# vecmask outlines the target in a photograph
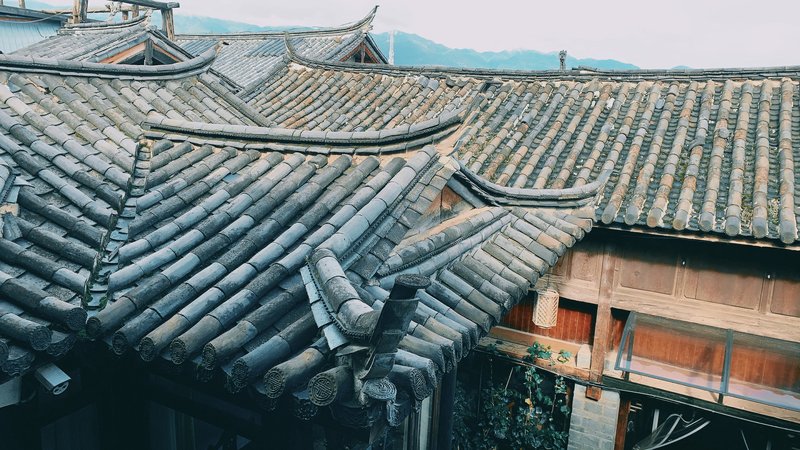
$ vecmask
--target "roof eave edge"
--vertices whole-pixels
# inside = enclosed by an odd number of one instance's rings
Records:
[[[336,27],[323,28],[306,30],[284,31],[249,32],[231,33],[203,34],[180,34],[176,35],[176,41],[183,40],[208,39],[247,39],[270,38],[279,38],[287,34],[292,37],[335,36],[369,28],[377,12],[378,6],[376,5],[365,17],[351,24],[347,24]]]
[[[9,55],[0,55],[0,70],[40,73],[53,73],[63,75],[72,75],[105,78],[134,79],[150,80],[155,79],[170,79],[179,78],[207,71],[216,57],[216,48],[211,48],[202,54],[192,59],[168,65],[154,66],[144,66],[121,64],[112,64],[78,61],[73,61]]]

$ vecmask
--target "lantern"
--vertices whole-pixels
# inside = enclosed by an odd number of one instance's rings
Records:
[[[547,288],[537,291],[536,303],[534,309],[532,320],[537,327],[544,328],[551,328],[556,326],[557,320],[559,297],[559,293],[554,289],[550,288]]]

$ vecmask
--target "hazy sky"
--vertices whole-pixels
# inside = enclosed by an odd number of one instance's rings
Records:
[[[558,1],[460,0],[352,0],[344,1],[322,0],[181,0],[180,14],[202,15],[262,25],[291,25],[332,26],[354,21],[364,16],[376,3],[380,5],[373,29],[377,32],[395,30],[415,33],[448,46],[484,50],[533,49],[546,52],[566,49],[574,57],[612,58],[647,68],[666,68],[681,65],[696,67],[726,67],[800,65],[800,0],[562,0]]]

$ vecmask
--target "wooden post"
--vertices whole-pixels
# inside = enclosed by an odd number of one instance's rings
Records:
[[[127,10],[123,10],[121,11],[122,15],[122,19],[123,21],[127,21],[129,18],[129,14]]]
[[[19,8],[24,9],[26,9],[25,0],[19,0]]]
[[[163,24],[163,32],[167,35],[168,39],[173,40],[175,39],[174,24],[173,13],[172,9],[161,9]]]
[[[132,5],[131,12],[132,10],[132,17],[135,18],[139,17],[139,5]]]
[[[363,44],[362,43],[360,50],[360,62],[363,63],[364,63],[365,59],[365,48]]]
[[[456,368],[454,368],[444,376],[440,388],[439,402],[438,407],[438,423],[435,450],[452,450],[453,416],[456,386]]]
[[[630,399],[621,399],[620,408],[618,416],[615,443],[615,450],[624,450],[625,439],[627,431],[627,425],[630,409],[631,402]]]
[[[613,244],[606,243],[602,264],[599,294],[595,323],[594,338],[592,345],[592,351],[590,367],[590,381],[599,382],[602,377],[605,359],[610,337],[612,321],[611,314],[611,297],[615,272],[616,258],[616,250]],[[589,389],[587,389],[587,397],[589,394]]]
[[[81,23],[86,21],[87,15],[88,4],[88,0],[74,0],[73,3],[72,19],[72,23]]]
[[[152,65],[153,63],[153,41],[148,39],[145,44],[144,59],[144,65]]]

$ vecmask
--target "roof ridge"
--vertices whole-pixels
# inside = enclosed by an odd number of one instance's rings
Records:
[[[174,79],[205,72],[209,69],[216,57],[216,48],[212,47],[202,54],[191,59],[173,64],[154,66],[144,66],[124,64],[112,64],[81,61],[61,60],[55,59],[4,54],[0,56],[0,70],[19,71],[41,73],[51,73],[66,76],[71,75],[104,78],[149,80],[156,79]]]
[[[446,75],[470,77],[480,79],[498,78],[502,80],[539,80],[544,79],[565,80],[581,80],[594,79],[624,81],[663,80],[694,80],[701,81],[713,79],[737,79],[800,78],[800,65],[788,66],[742,68],[674,69],[603,70],[581,66],[564,71],[560,70],[530,70],[508,69],[465,68],[441,66],[411,66],[379,65],[334,61],[321,61],[299,55],[287,40],[287,53],[289,61],[311,68],[333,70],[342,70],[378,74],[404,76],[411,74],[441,76]]]
[[[605,170],[593,181],[584,185],[558,189],[548,188],[517,188],[498,185],[469,170],[462,162],[456,159],[460,169],[455,174],[477,193],[487,200],[494,204],[525,206],[558,207],[571,207],[582,206],[594,202],[596,198],[602,191],[611,174],[612,170]]]
[[[269,31],[205,34],[180,34],[176,35],[176,40],[182,40],[212,38],[222,38],[235,40],[239,39],[243,40],[247,39],[270,38],[281,38],[287,35],[294,37],[325,36],[333,36],[371,28],[371,24],[377,12],[378,6],[377,4],[365,17],[355,22],[334,27],[328,27],[306,30],[283,30]]]
[[[148,22],[143,27],[147,27],[151,18],[151,10],[147,10],[142,14],[134,18],[117,22],[89,22],[70,24],[65,24],[62,28],[58,30],[58,35],[70,34],[74,34],[78,32],[101,32],[113,30],[117,30],[127,28],[132,28],[144,22]]]
[[[235,138],[245,140],[270,141],[281,143],[297,143],[334,146],[385,145],[409,140],[431,135],[449,128],[462,122],[467,108],[461,108],[444,112],[438,116],[412,125],[404,125],[382,130],[356,131],[344,132],[340,131],[306,130],[286,128],[195,122],[164,117],[150,118],[143,123],[143,128],[151,130],[186,133],[202,136]]]

